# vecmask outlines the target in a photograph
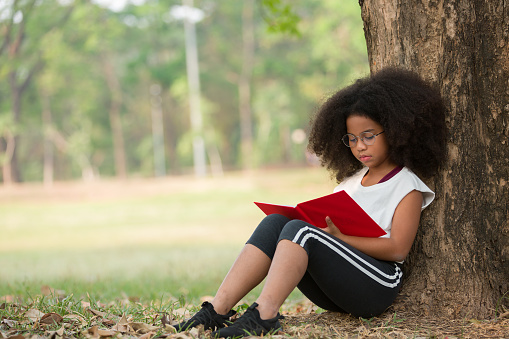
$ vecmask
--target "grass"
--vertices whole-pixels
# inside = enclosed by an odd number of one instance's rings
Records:
[[[48,337],[55,338],[144,337],[171,337],[171,328],[162,325],[161,317],[166,314],[172,322],[181,319],[198,308],[202,299],[213,294],[248,237],[264,214],[254,206],[253,201],[295,204],[331,192],[334,184],[325,170],[314,168],[261,171],[247,174],[231,173],[222,178],[169,177],[162,179],[131,179],[124,182],[104,180],[92,183],[58,183],[49,189],[35,183],[0,188],[0,338],[23,338]],[[283,306],[285,337],[331,338],[362,337],[393,338],[443,338],[448,337],[473,338],[509,338],[509,320],[507,315],[488,321],[423,318],[404,311],[387,311],[379,317],[368,319],[357,319],[348,315],[320,311],[298,292],[294,292]],[[200,331],[183,334],[178,338],[201,338],[205,335]],[[243,300],[248,305],[255,299],[259,288]],[[247,305],[241,304],[237,309],[242,310]]]
[[[264,214],[254,206],[253,201],[266,201],[292,204],[330,192],[334,186],[327,173],[320,169],[307,168],[259,172],[250,174],[232,173],[222,178],[169,177],[164,179],[134,179],[126,182],[106,181],[91,183],[59,183],[48,189],[36,184],[28,184],[0,189],[0,214],[2,218],[0,229],[0,296],[13,295],[24,297],[39,294],[42,285],[77,295],[88,295],[111,300],[126,295],[147,300],[184,296],[191,301],[213,294],[247,238]]]

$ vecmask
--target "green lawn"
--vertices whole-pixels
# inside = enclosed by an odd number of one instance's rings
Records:
[[[259,201],[293,204],[332,192],[334,183],[323,169],[306,168],[262,171],[249,174],[231,173],[221,178],[196,179],[192,177],[170,177],[162,179],[132,179],[125,182],[105,181],[90,183],[57,183],[51,189],[34,184],[0,188],[0,297],[8,295],[26,297],[40,294],[43,284],[76,296],[90,295],[107,300],[128,296],[151,300],[185,295],[187,300],[195,301],[204,296],[213,294],[244,243],[263,215],[252,202]]]

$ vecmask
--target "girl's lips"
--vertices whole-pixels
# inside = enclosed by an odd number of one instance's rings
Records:
[[[369,160],[370,158],[371,160],[371,156],[363,155],[362,154],[359,158],[359,159],[361,162],[365,162]]]

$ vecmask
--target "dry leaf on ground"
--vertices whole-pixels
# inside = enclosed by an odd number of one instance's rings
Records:
[[[0,324],[5,324],[7,327],[12,328],[16,326],[18,322],[13,320],[7,319],[2,319],[2,322],[1,320]]]
[[[63,317],[56,313],[51,312],[43,315],[40,320],[40,323],[51,325],[52,324],[59,324],[62,322],[63,318]]]
[[[163,313],[160,319],[163,326],[168,325],[175,325],[179,323],[171,314]]]
[[[74,323],[78,323],[82,326],[83,326],[87,325],[87,321],[81,316],[76,314],[67,314],[66,316],[65,314],[63,318],[65,322],[65,320],[69,320]]]
[[[99,317],[106,318],[107,314],[107,313],[96,310],[89,308],[87,308],[87,311]]]
[[[46,314],[36,309],[32,309],[34,308],[30,309],[25,313],[25,317],[27,318],[32,322],[36,322],[40,320],[40,319]]]
[[[85,336],[94,338],[105,337],[110,337],[115,336],[118,332],[113,330],[101,329],[97,326],[93,326],[83,333]]]
[[[139,337],[139,339],[150,339],[155,336],[156,332],[151,332],[153,331],[146,333]]]
[[[129,324],[129,323],[124,313],[121,318],[118,322],[118,323],[113,326],[112,329],[113,330],[123,333],[127,333],[130,331]]]
[[[129,325],[134,331],[136,333],[140,334],[144,334],[148,333],[152,331],[156,331],[160,328],[159,327],[144,323],[138,322],[130,322]]]
[[[15,335],[7,337],[7,339],[24,339],[26,338],[22,335],[18,334],[16,335]]]
[[[184,307],[180,307],[182,308],[175,309],[173,312],[175,315],[180,316],[185,318],[191,315],[188,309]]]
[[[64,327],[62,326],[61,328],[56,331],[47,331],[45,334],[50,338],[55,338],[56,336],[63,337],[65,333]]]
[[[46,285],[42,285],[44,286],[41,286],[41,293],[46,296],[52,296],[56,297],[61,298],[66,296],[66,292],[62,290],[57,290]]]

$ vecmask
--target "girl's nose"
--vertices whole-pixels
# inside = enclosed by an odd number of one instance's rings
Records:
[[[356,148],[359,150],[365,150],[367,147],[367,145],[359,139],[357,141]]]

